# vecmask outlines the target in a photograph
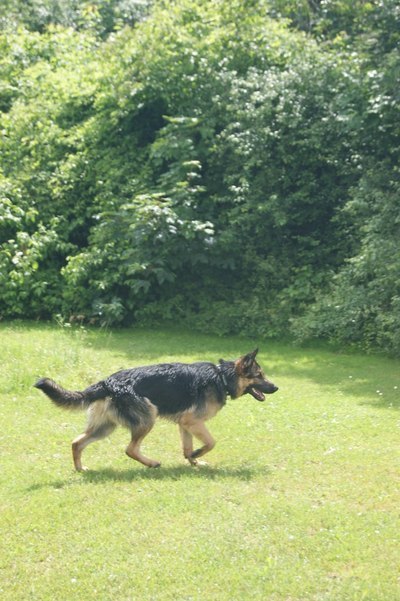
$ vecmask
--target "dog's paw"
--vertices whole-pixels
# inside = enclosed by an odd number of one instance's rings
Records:
[[[205,461],[200,460],[191,458],[190,460],[189,458],[189,462],[191,466],[196,467],[208,466],[209,464]]]

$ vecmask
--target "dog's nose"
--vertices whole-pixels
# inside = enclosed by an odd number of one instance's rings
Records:
[[[279,388],[278,387],[274,385],[273,388],[273,392],[275,392],[279,390]]]

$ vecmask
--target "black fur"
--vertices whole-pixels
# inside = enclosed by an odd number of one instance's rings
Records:
[[[56,405],[68,408],[86,408],[93,402],[104,398],[107,396],[107,392],[102,381],[89,387],[83,391],[68,391],[49,378],[41,378],[34,386],[37,388],[42,390]]]
[[[218,403],[222,406],[226,400],[226,396],[221,379],[215,365],[211,363],[200,362],[191,364],[176,363],[151,365],[117,372],[104,381],[104,385],[109,394],[117,401],[122,398],[128,399],[133,390],[139,395],[148,399],[156,406],[161,417],[168,417],[183,412],[195,404],[200,412],[206,401],[207,393],[213,392]]]

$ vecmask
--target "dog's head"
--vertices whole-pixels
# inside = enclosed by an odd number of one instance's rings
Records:
[[[265,394],[271,394],[277,391],[278,387],[268,380],[256,360],[258,349],[255,350],[237,359],[234,364],[237,378],[237,396],[241,396],[248,393],[252,395],[257,401],[265,401]]]

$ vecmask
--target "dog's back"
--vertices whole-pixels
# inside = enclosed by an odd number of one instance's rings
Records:
[[[177,363],[165,363],[124,370],[114,373],[104,381],[104,387],[108,390],[111,397],[117,402],[122,397],[126,398],[134,392],[142,397],[149,399],[157,408],[159,415],[163,417],[173,416],[195,406],[199,411],[211,396],[221,407],[225,400],[223,385],[215,364],[205,362],[198,362],[193,364]]]

